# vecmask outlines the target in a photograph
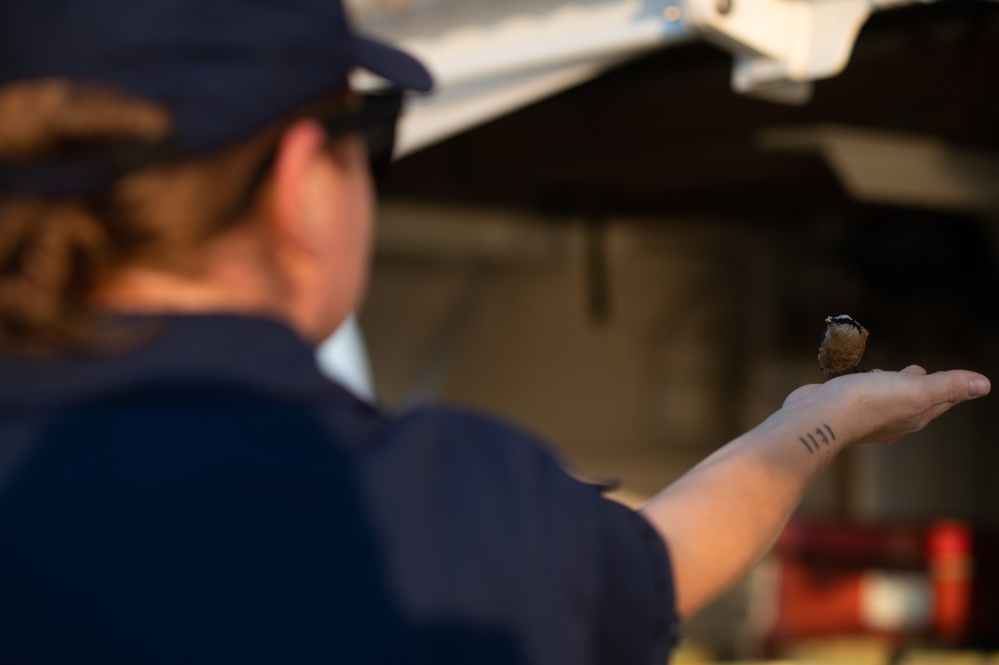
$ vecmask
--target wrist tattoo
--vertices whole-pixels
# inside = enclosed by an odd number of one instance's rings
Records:
[[[830,442],[836,440],[835,434],[828,424],[823,424],[823,426],[815,428],[814,432],[809,432],[804,435],[799,437],[799,440],[809,453],[812,454],[823,446],[828,446]]]

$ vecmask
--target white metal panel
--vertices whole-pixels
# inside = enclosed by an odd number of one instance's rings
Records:
[[[873,10],[934,0],[685,0],[685,16],[690,25],[705,38],[733,52],[737,58],[732,81],[733,87],[737,92],[754,94],[789,103],[802,103],[810,97],[808,82],[838,74],[845,68],[860,30]]]
[[[468,0],[448,3],[448,11],[443,10],[440,2],[404,3],[397,16],[386,16],[384,1],[369,0],[359,8],[363,28],[391,40],[423,61],[435,76],[436,88],[434,95],[414,101],[400,126],[397,156],[402,156],[588,80],[621,61],[660,46],[688,41],[693,34],[680,17],[678,0],[606,0],[598,2],[479,3]],[[378,84],[374,79],[360,75],[354,83],[362,88]]]

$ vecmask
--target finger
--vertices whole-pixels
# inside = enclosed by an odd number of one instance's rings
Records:
[[[931,401],[935,404],[954,404],[989,394],[991,387],[990,381],[984,376],[980,374],[963,370],[952,370],[931,374],[928,378],[931,382]]]
[[[908,366],[901,370],[902,374],[903,373],[918,375],[926,375],[927,371],[922,367],[918,365],[913,364]]]

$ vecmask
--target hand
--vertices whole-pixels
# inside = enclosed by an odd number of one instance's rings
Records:
[[[944,371],[928,375],[922,367],[914,365],[897,372],[876,371],[839,377],[822,384],[806,385],[792,392],[785,401],[784,409],[845,409],[843,422],[848,424],[847,436],[851,444],[868,443],[891,443],[908,434],[918,431],[956,404],[989,394],[990,381],[981,374],[963,370]]]

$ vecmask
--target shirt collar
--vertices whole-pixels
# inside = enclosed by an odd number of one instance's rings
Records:
[[[327,399],[333,397],[358,401],[347,390],[323,377],[317,368],[314,349],[288,326],[276,320],[252,316],[225,314],[172,315],[166,316],[127,316],[116,318],[126,332],[122,348],[87,354],[68,354],[37,360],[7,358],[0,360],[0,404],[25,403],[57,403],[151,382],[179,380],[205,380],[234,382],[247,387],[275,391],[290,397]]]

